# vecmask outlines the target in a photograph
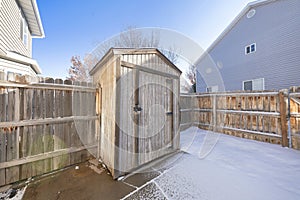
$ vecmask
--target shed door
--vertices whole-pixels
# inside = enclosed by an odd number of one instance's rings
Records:
[[[136,163],[142,164],[163,155],[165,151],[173,146],[173,106],[173,93],[172,91],[173,79],[169,77],[144,71],[140,69],[136,69],[136,86],[138,86],[134,94],[134,107],[136,127],[135,129],[136,141],[136,149],[138,153],[138,162]]]

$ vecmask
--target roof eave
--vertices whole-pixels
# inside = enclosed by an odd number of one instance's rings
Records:
[[[36,0],[17,0],[19,5],[21,8],[24,14],[33,38],[44,38],[45,36],[45,35],[41,19],[39,11]],[[33,14],[34,16],[34,20],[29,20],[29,16]],[[28,2],[29,4],[31,6],[28,6]],[[27,2],[27,7],[26,5]]]
[[[144,52],[142,51],[149,53],[154,53],[161,57],[161,58],[175,69],[181,74],[183,72],[173,63],[160,51],[156,48],[110,48],[107,52],[97,64],[90,70],[89,74],[92,75],[103,65],[103,62],[111,56],[114,55],[121,55],[130,53],[131,54],[139,54]]]
[[[17,53],[8,51],[9,52],[6,52],[5,58],[9,60],[24,64],[29,65],[30,65],[32,69],[33,69],[36,74],[41,74],[42,72],[42,71],[37,62],[37,61],[31,58],[26,57],[22,55],[18,54]]]

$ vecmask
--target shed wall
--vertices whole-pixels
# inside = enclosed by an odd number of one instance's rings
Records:
[[[134,54],[112,54],[108,54],[104,61],[102,61],[93,75],[95,83],[101,84],[101,121],[100,156],[108,167],[114,178],[115,178],[159,157],[172,152],[179,148],[179,105],[178,101],[179,93],[179,81],[180,71],[158,55],[152,52],[137,54],[135,49]],[[170,117],[165,116],[171,104],[173,109],[172,121],[167,121]],[[133,110],[137,100],[139,104],[143,109],[139,114]],[[159,124],[165,121],[173,124],[173,128],[165,128],[166,124]],[[158,127],[160,128],[153,133],[151,132]],[[139,87],[139,95],[135,93]],[[172,99],[167,97],[172,95]],[[136,120],[138,116],[139,121]]]
[[[116,76],[115,78],[116,70],[116,62],[112,56],[109,60],[94,76],[94,81],[96,84],[100,84],[101,94],[102,96],[100,101],[101,103],[100,108],[101,106],[101,124],[100,131],[101,129],[100,140],[100,156],[103,160],[110,170],[114,169],[115,149],[115,120],[116,114],[115,116],[116,108]]]

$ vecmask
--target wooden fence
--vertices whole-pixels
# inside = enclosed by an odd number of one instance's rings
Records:
[[[90,84],[84,83],[74,83],[67,81],[40,78],[33,83],[28,81],[28,77],[15,76],[6,81],[0,80],[0,182],[0,186],[29,178],[81,162],[87,160],[91,152],[96,152],[97,148],[97,136],[99,128],[97,123],[98,117],[96,114],[96,101],[97,89]]]
[[[31,77],[11,75],[4,81],[0,73],[0,186],[39,175],[69,166],[76,163],[86,161],[91,154],[95,155],[100,152],[98,148],[99,128],[99,95],[96,87],[90,84],[65,81],[58,79],[45,78],[33,79]],[[182,94],[180,99],[181,115],[181,130],[192,126],[197,126],[201,128],[216,131],[235,136],[273,143],[300,149],[300,88],[293,87],[289,90],[264,92],[245,92],[215,93],[194,95]]]
[[[191,126],[197,126],[201,128],[215,131],[235,136],[288,146],[290,141],[290,146],[296,149],[300,149],[300,88],[292,87],[288,93],[288,90],[263,92],[241,92],[219,93],[200,94],[198,95],[182,94],[180,102],[181,108],[181,129],[185,129]],[[289,134],[291,134],[292,140],[289,140]]]

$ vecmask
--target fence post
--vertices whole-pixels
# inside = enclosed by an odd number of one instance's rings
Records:
[[[217,130],[217,110],[216,101],[216,97],[217,97],[215,93],[212,97],[213,97],[212,101],[213,105],[212,104],[213,108],[212,112],[212,116],[213,122],[212,120],[213,124],[213,131],[216,132]]]
[[[286,98],[284,94],[284,90],[282,90],[279,92],[280,110],[280,120],[281,124],[282,140],[282,145],[283,147],[287,147],[288,146],[288,142],[287,127],[287,111]]]

